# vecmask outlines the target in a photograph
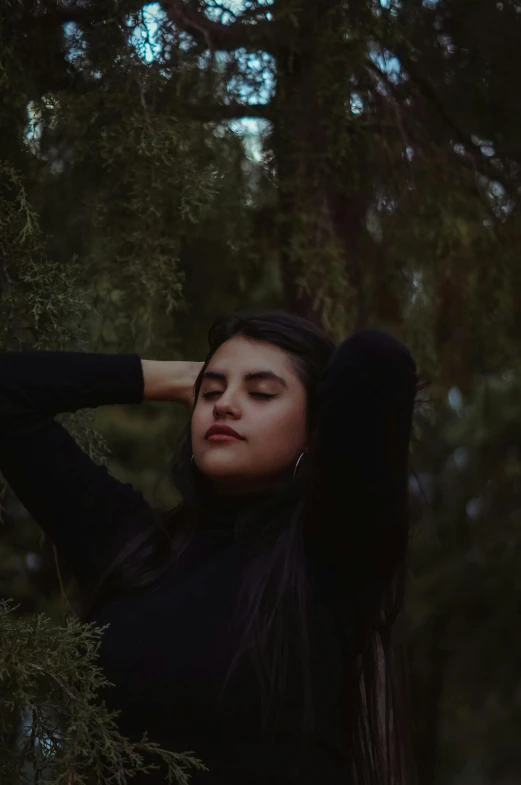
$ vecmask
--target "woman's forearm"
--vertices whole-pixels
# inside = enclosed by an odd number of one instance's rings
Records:
[[[179,361],[162,361],[141,359],[144,381],[144,401],[174,401],[189,407],[193,400],[193,388],[203,363],[199,362]]]
[[[135,404],[142,402],[142,376],[138,354],[115,354],[83,352],[38,350],[34,351],[13,351],[0,353],[0,418],[2,430],[12,427],[16,430],[24,420],[29,426],[36,416],[53,417],[58,414],[106,405]]]

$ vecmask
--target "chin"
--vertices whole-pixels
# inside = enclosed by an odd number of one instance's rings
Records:
[[[242,464],[231,456],[206,456],[199,461],[195,460],[200,471],[211,479],[231,479],[244,477],[244,462]]]

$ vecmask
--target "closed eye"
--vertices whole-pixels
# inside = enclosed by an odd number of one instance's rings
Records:
[[[273,398],[277,396],[277,394],[270,394],[258,392],[250,392],[249,395],[255,398],[264,399],[268,399]],[[217,395],[222,395],[221,391],[210,391],[201,395],[205,399],[209,399]]]

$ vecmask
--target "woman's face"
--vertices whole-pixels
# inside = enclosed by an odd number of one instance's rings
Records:
[[[212,358],[205,372],[191,423],[191,435],[194,460],[199,471],[209,478],[219,493],[238,493],[261,489],[276,484],[282,474],[294,466],[307,441],[306,415],[306,391],[294,369],[289,355],[277,346],[238,335],[222,344]],[[227,438],[221,434],[207,434],[211,426],[228,426],[241,438]]]

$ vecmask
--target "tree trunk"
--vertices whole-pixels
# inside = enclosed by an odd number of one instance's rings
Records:
[[[284,42],[279,46],[274,114],[276,119],[272,139],[280,191],[278,233],[287,309],[319,323],[323,321],[323,301],[319,296],[322,285],[324,297],[329,296],[340,279],[346,280],[351,294],[345,308],[354,309],[347,320],[355,328],[366,324],[367,314],[364,292],[364,272],[360,250],[365,227],[366,197],[349,184],[347,159],[341,160],[349,127],[349,80],[351,66],[346,48],[345,4],[330,0],[305,0],[295,12],[297,23],[293,24],[284,17],[292,0],[280,0],[274,7],[274,20],[278,26],[279,40]],[[307,283],[307,290],[299,291],[302,278]]]

